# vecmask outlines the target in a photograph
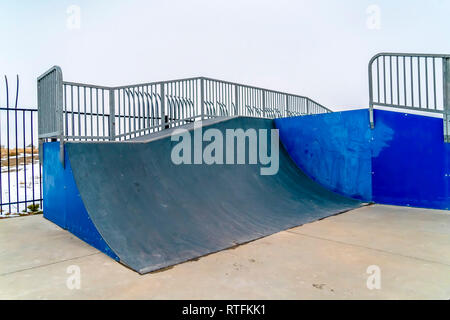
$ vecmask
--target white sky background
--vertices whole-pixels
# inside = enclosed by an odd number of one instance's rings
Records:
[[[367,64],[371,56],[380,51],[405,52],[450,53],[450,0],[382,0],[376,1],[354,0],[277,1],[215,0],[114,1],[110,0],[84,1],[52,1],[0,0],[0,75],[6,74],[15,88],[15,75],[19,74],[21,81],[19,106],[36,106],[36,77],[55,64],[61,66],[65,80],[105,85],[122,85],[203,75],[210,77],[305,95],[334,110],[367,108],[368,94]],[[67,28],[68,9],[72,4],[81,7],[80,29]],[[380,29],[371,29],[366,25],[370,15],[366,12],[369,5],[377,5],[381,11]],[[0,105],[5,106],[4,81],[0,79]]]

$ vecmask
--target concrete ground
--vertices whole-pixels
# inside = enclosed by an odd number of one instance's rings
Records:
[[[142,276],[116,262],[67,232],[40,216],[23,217],[0,220],[0,299],[7,299],[421,299],[450,299],[450,212],[444,211],[375,205],[365,207],[276,234],[241,246],[178,265],[166,270]],[[379,266],[381,289],[368,290],[366,282],[369,276],[367,269],[371,265]],[[73,270],[80,270],[80,289],[73,288],[73,275]]]

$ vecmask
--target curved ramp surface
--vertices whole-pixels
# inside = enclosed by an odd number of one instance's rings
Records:
[[[146,273],[253,240],[296,226],[361,206],[361,202],[347,198],[327,190],[309,178],[299,169],[280,145],[278,174],[270,176],[260,176],[260,165],[174,165],[171,160],[172,147],[179,142],[172,142],[170,137],[163,137],[149,142],[95,143],[68,143],[66,147],[75,180],[85,206],[94,224],[106,242],[117,255],[122,263],[141,273]],[[272,120],[239,117],[217,123],[203,129],[214,127],[224,133],[226,129],[273,129],[274,125]]]

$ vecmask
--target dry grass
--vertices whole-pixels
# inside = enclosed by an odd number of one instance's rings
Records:
[[[14,149],[0,148],[1,154],[1,167],[8,166],[8,158],[9,160],[9,164],[12,170],[16,165],[18,166],[30,164],[34,161],[35,162],[39,160],[39,152],[38,148],[32,147],[34,148],[28,147],[30,148],[20,148]]]
[[[16,157],[14,156],[26,153],[24,154],[29,154],[29,155],[33,154],[35,155],[39,153],[38,148],[35,147],[31,148],[32,147],[26,148],[16,148],[18,149],[13,148],[8,150],[7,148],[3,148],[3,146],[0,150],[1,150],[1,157],[7,157],[9,154],[9,157]]]
[[[15,157],[10,157],[9,160],[9,165],[11,169],[13,169],[17,166],[19,167],[24,165],[31,164],[33,161],[34,159],[34,162],[38,161],[39,159],[38,155],[34,155],[33,158],[30,156],[17,158]],[[1,166],[3,167],[7,167],[8,165],[8,159],[6,158],[1,160]],[[13,171],[15,170],[10,170]]]

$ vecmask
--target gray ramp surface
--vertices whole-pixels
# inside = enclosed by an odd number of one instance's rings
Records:
[[[172,142],[169,136],[146,143],[70,143],[66,145],[75,180],[84,203],[90,217],[104,239],[124,264],[141,273],[150,272],[275,233],[293,227],[358,207],[361,202],[341,196],[325,189],[305,175],[295,164],[280,144],[279,171],[275,176],[260,176],[260,165],[174,165],[170,158],[172,147],[179,142]],[[272,120],[239,117],[204,127],[203,131],[212,127],[220,130],[240,128],[269,129],[275,128]]]

